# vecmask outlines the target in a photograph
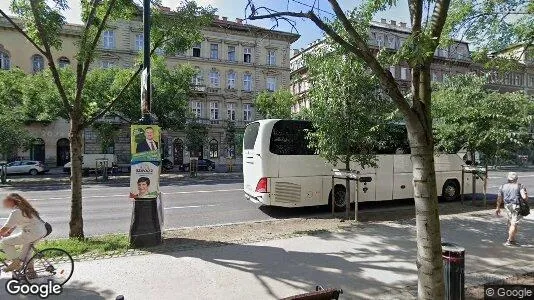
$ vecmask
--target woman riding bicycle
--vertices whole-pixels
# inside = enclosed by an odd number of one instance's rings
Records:
[[[25,198],[15,193],[11,193],[3,201],[3,207],[12,210],[5,224],[0,230],[0,246],[4,251],[8,260],[12,262],[3,270],[7,272],[18,270],[23,266],[23,259],[29,256],[31,249],[31,245],[38,240],[44,237],[47,233],[44,221],[40,218],[38,213]],[[22,245],[22,252],[18,253],[15,246]],[[12,234],[15,228],[21,229],[21,231],[13,235]]]

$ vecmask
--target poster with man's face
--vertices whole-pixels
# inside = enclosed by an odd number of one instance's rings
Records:
[[[130,198],[139,199],[154,199],[158,197],[159,191],[159,162],[139,162],[135,163],[132,163],[131,168],[130,196]]]
[[[155,125],[131,125],[131,144],[132,162],[145,161],[161,161],[160,140],[160,128]]]

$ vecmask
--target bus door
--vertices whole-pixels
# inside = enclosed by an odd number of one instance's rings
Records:
[[[394,154],[393,175],[393,199],[402,199],[413,198],[413,184],[412,186],[413,176],[412,164],[410,154]]]
[[[378,158],[379,159],[377,168],[376,169],[376,201],[387,200],[393,200],[393,175],[394,155],[379,155]]]
[[[258,135],[260,127],[260,123],[255,122],[250,124],[246,127],[243,143],[243,162],[244,184],[244,188],[245,192],[252,195],[255,191],[258,183],[262,175],[261,159],[259,151],[260,150],[256,145],[256,140],[258,139]]]

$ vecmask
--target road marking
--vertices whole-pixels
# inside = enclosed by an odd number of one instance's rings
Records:
[[[210,190],[192,191],[173,192],[162,193],[163,195],[180,194],[187,194],[204,193],[223,192],[229,192],[242,191],[242,189],[221,189],[219,190]]]
[[[242,189],[221,189],[217,190],[209,190],[191,191],[169,192],[162,192],[163,195],[190,194],[203,193],[214,193],[231,192],[242,191]],[[83,196],[84,199],[93,198],[100,198],[123,197],[128,197],[128,193],[123,193],[125,194],[105,195],[101,195]],[[71,199],[70,195],[67,197],[62,197],[40,198],[30,198],[31,201],[35,201],[56,200],[62,200]]]
[[[183,206],[169,207],[165,207],[164,210],[173,209],[180,209],[197,208],[209,207],[218,206],[216,205],[193,205],[191,206]]]

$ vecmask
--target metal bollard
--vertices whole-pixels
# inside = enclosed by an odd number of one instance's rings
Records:
[[[465,283],[465,248],[455,244],[446,242],[441,244],[442,246],[442,252],[443,266],[445,290],[445,300],[465,300],[465,289],[464,291]]]

